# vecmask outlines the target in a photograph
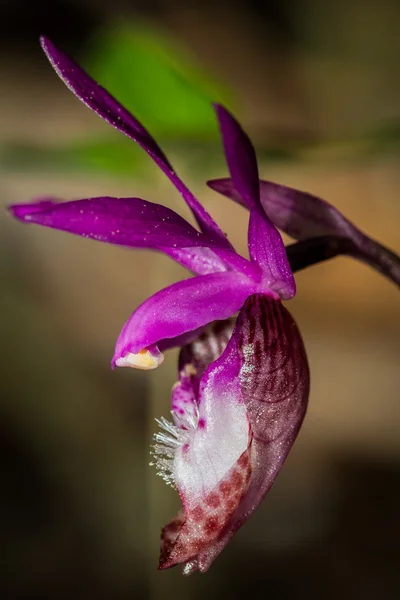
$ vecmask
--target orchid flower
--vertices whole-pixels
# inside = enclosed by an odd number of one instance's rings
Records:
[[[191,271],[195,276],[176,283],[156,293],[137,308],[125,324],[116,343],[112,365],[151,369],[157,367],[163,360],[162,351],[172,346],[181,346],[178,381],[172,392],[172,423],[163,418],[158,421],[161,431],[155,435],[153,451],[159,474],[178,490],[182,503],[182,511],[162,531],[160,569],[183,563],[185,572],[205,571],[234,534],[260,503],[272,485],[297,435],[307,407],[309,388],[309,373],[306,355],[297,326],[281,301],[292,299],[296,290],[293,271],[353,248],[351,253],[366,260],[399,283],[399,258],[362,234],[334,209],[322,201],[293,190],[264,182],[260,186],[255,151],[248,137],[230,113],[220,105],[215,106],[231,178],[209,183],[214,188],[249,208],[248,244],[249,260],[238,254],[216,223],[183,183],[156,142],[138,121],[105,90],[46,38],[41,39],[42,46],[53,67],[64,82],[85,104],[110,124],[142,146],[177,189],[190,208],[198,224],[198,230],[169,208],[138,198],[118,198],[102,197],[59,203],[45,197],[35,203],[14,205],[10,209],[17,219],[117,245],[161,251]],[[276,225],[301,240],[286,250]],[[239,310],[236,324],[232,318]]]

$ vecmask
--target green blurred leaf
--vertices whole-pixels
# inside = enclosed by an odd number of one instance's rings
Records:
[[[97,33],[93,39],[83,60],[84,65],[95,78],[142,121],[155,137],[183,137],[209,139],[217,136],[217,127],[215,115],[211,103],[217,101],[231,106],[231,95],[224,86],[218,85],[198,66],[185,47],[163,32],[135,24],[121,24],[110,29]]]
[[[62,146],[44,147],[38,147],[34,145],[15,143],[10,143],[0,147],[0,156],[2,168],[10,170],[39,171],[44,170],[77,171],[109,173],[119,176],[143,176],[152,166],[151,161],[140,147],[127,138],[122,136],[115,139],[105,138],[79,141]]]
[[[130,139],[121,135],[113,139],[103,139],[84,141],[76,144],[66,149],[66,160],[72,165],[81,169],[111,173],[120,176],[143,176],[152,166],[151,161],[144,151]]]

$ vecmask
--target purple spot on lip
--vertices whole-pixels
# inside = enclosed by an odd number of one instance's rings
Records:
[[[206,425],[206,422],[204,418],[200,418],[199,423],[198,421],[198,426],[200,429],[204,429]]]

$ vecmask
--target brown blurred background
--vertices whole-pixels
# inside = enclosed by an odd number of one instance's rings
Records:
[[[14,222],[3,209],[0,219],[1,328],[3,332],[1,392],[1,598],[103,599],[148,598],[241,598],[252,593],[260,598],[395,599],[400,598],[400,486],[399,309],[397,288],[367,267],[343,257],[297,275],[298,294],[289,306],[303,333],[310,360],[312,383],[309,412],[298,440],[274,488],[259,509],[206,574],[183,579],[179,571],[157,572],[159,531],[177,508],[176,494],[147,466],[155,416],[168,415],[170,389],[176,378],[176,353],[170,352],[159,372],[109,371],[113,347],[121,326],[135,307],[151,293],[185,275],[182,269],[158,254],[129,251]],[[261,176],[323,196],[370,235],[399,253],[400,123],[399,35],[400,5],[396,0],[271,0],[192,2],[174,0],[63,0],[3,0],[0,9],[1,84],[0,89],[0,165],[2,206],[46,195],[69,199],[101,195],[137,196],[163,203],[188,216],[182,201],[149,160],[123,177],[109,169],[92,169],[61,150],[83,140],[106,136],[113,145],[119,137],[75,99],[52,72],[37,43],[42,32],[78,59],[99,32],[126,22],[163,32],[228,90],[237,115],[258,146]],[[218,140],[179,135],[164,141],[184,178],[241,251],[246,253],[244,212],[207,189],[205,179],[226,175]]]

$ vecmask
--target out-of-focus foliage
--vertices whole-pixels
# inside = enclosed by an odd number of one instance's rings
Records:
[[[210,143],[215,150],[219,137],[217,123],[212,106],[212,102],[220,102],[227,106],[232,106],[232,95],[225,86],[216,83],[196,62],[184,45],[156,28],[122,23],[97,32],[88,44],[86,54],[78,59],[91,76],[106,88],[142,122],[163,146],[175,148],[177,144],[194,143],[205,147],[198,157],[200,164],[209,156]],[[35,169],[51,165],[64,169],[95,170],[118,175],[139,176],[146,172],[149,159],[132,141],[109,128],[104,137],[85,138],[69,144],[52,148],[35,148],[19,144],[8,145],[0,149],[3,163],[9,168]]]
[[[83,60],[83,66],[122,103],[137,116],[154,135],[171,138],[192,137],[197,138],[215,138],[217,134],[216,121],[211,102],[220,102],[230,105],[230,95],[225,87],[213,81],[209,75],[198,65],[186,47],[163,32],[151,27],[144,27],[140,24],[122,24],[98,32],[89,44],[87,56]]]
[[[351,9],[342,24],[332,3],[328,2],[327,14],[321,13],[318,18],[325,23],[331,18],[329,31],[336,33],[321,40],[321,32],[314,22],[314,11],[310,10],[300,16],[295,9],[292,15],[294,35],[306,66],[303,79],[305,89],[312,88],[308,101],[314,119],[320,126],[316,136],[301,138],[277,131],[254,132],[258,155],[261,161],[270,163],[289,162],[337,162],[365,160],[377,155],[398,153],[400,148],[400,124],[387,98],[394,98],[393,83],[393,58],[396,54],[396,42],[391,29],[386,40],[382,40],[384,26],[375,28],[369,11],[355,11],[359,19],[362,13],[362,33],[351,35],[351,26],[355,17]],[[173,160],[176,155],[190,162],[187,168],[203,180],[225,170],[212,102],[221,102],[241,116],[232,104],[233,94],[225,84],[216,83],[209,74],[211,68],[200,66],[183,42],[153,25],[144,26],[142,22],[125,21],[109,25],[93,34],[79,60],[89,73],[141,120]],[[1,163],[8,169],[41,169],[45,166],[65,170],[95,171],[120,177],[142,177],[154,170],[146,154],[130,140],[104,126],[104,135],[88,136],[51,147],[31,147],[17,142],[0,147]],[[383,0],[382,11],[386,20],[392,6],[392,0]],[[377,114],[373,107],[383,98],[388,106]],[[369,38],[373,48],[380,47],[370,62]],[[323,125],[332,122],[332,128]]]
[[[43,165],[63,171],[94,171],[121,177],[142,177],[154,172],[155,167],[142,149],[129,139],[118,133],[110,132],[110,136],[105,137],[79,140],[71,144],[66,144],[52,148],[39,148],[25,144],[10,143],[0,148],[0,160],[3,168],[34,171],[43,169]],[[328,162],[342,164],[349,161],[356,163],[384,155],[397,155],[400,151],[400,123],[394,120],[358,137],[342,138],[333,138],[326,142],[300,143],[296,140],[284,142],[265,140],[265,144],[256,143],[258,160],[265,163],[324,163]],[[168,155],[177,155],[190,162],[190,172],[205,180],[211,178],[213,173],[219,174],[226,170],[219,140],[167,140],[161,145]]]

